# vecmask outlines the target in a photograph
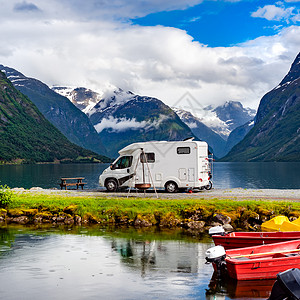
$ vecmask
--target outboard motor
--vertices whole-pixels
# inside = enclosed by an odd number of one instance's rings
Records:
[[[208,249],[205,254],[206,256],[206,263],[212,263],[217,274],[217,277],[220,278],[222,274],[222,270],[225,265],[225,260],[226,254],[225,250],[223,246],[217,245],[219,246],[215,246]]]
[[[224,236],[225,235],[225,231],[223,227],[220,225],[216,226],[210,228],[208,233],[210,234],[208,235],[220,235]]]
[[[295,300],[300,299],[300,270],[297,268],[293,268],[277,274],[277,279],[274,284],[272,289],[271,294],[268,300],[285,300],[283,299],[291,300]]]

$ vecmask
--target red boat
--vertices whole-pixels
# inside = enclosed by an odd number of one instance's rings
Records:
[[[225,260],[228,274],[232,278],[239,280],[269,279],[275,279],[278,273],[293,268],[300,268],[300,240],[293,240],[295,241],[290,241],[272,244],[250,247],[227,250]]]
[[[224,235],[212,235],[213,240],[216,245],[221,245],[226,249],[230,249],[246,247],[261,245],[267,244],[276,243],[287,241],[298,239],[300,239],[300,232],[294,231],[289,232],[234,232],[228,233]]]

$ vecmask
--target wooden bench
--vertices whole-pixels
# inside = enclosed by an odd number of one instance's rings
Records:
[[[60,185],[61,189],[65,188],[66,191],[67,189],[67,187],[70,186],[76,186],[76,190],[77,189],[80,187],[81,187],[83,191],[83,188],[86,183],[85,183],[81,181],[85,178],[83,177],[76,177],[72,178],[61,178],[61,182]],[[66,182],[68,181],[74,181],[72,182]],[[74,182],[75,181],[77,182]]]

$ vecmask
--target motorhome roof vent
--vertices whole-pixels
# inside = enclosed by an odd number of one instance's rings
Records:
[[[187,138],[186,138],[182,141],[190,141],[194,140],[194,137],[189,137]]]

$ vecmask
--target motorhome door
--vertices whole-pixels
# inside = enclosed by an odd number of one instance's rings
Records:
[[[117,180],[120,187],[121,186],[127,181],[132,178],[133,175],[131,174],[130,169],[132,165],[133,157],[134,156],[122,156],[111,166],[111,170],[113,170],[114,176]]]

